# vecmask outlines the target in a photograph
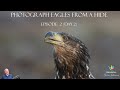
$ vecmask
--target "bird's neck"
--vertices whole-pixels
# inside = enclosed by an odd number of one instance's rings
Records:
[[[71,52],[66,50],[63,48],[54,48],[56,49],[55,52],[54,56],[55,60],[56,68],[56,78],[59,79],[85,79],[87,78],[88,80],[89,76],[89,66],[87,65],[88,64],[83,61],[85,60],[81,60],[84,58],[80,58],[78,54],[75,52],[71,51]]]

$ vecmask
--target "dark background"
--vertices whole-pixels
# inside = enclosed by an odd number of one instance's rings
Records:
[[[120,78],[120,77],[105,77],[104,75],[107,70],[109,70],[107,66],[113,65],[118,75],[120,74],[120,52],[119,54],[120,48],[120,12],[108,12],[108,18],[11,18],[10,15],[10,11],[1,11],[0,14],[0,79],[2,75],[5,68],[9,68],[11,73],[14,75],[19,75],[23,79],[49,79],[54,78],[55,72],[53,54],[53,50],[52,46],[44,42],[44,37],[45,35],[48,31],[65,32],[69,33],[83,41],[86,45],[88,47],[89,51],[91,57],[90,64],[91,71],[95,77],[95,78],[102,79],[114,79]],[[79,26],[75,27],[73,26],[67,27],[41,27],[39,23],[43,21],[47,21],[46,22],[52,21],[65,22],[77,22]]]

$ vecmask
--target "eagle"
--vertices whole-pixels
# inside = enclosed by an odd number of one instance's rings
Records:
[[[53,55],[56,69],[56,74],[55,79],[94,79],[94,77],[91,73],[89,67],[89,62],[90,56],[88,52],[88,50],[84,43],[82,41],[75,37],[69,34],[62,32],[54,32],[50,31],[46,33],[44,41],[49,44],[53,45],[54,51]]]

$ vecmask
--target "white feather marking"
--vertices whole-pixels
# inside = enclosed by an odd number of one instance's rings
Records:
[[[61,60],[58,59],[59,63],[62,63]]]
[[[87,66],[86,64],[87,72],[89,69],[88,64]]]
[[[69,71],[68,73],[68,78],[70,78]]]
[[[83,48],[81,45],[80,48]]]
[[[95,79],[91,72],[90,71],[89,78],[91,79]]]
[[[57,72],[57,76],[59,80],[59,78],[58,71]]]
[[[65,76],[63,76],[62,79],[65,79]]]
[[[83,43],[80,44],[85,45]]]

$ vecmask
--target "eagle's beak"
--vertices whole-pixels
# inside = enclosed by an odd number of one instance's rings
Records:
[[[48,43],[58,45],[62,44],[63,40],[62,36],[58,33],[56,32],[48,32],[45,36],[45,42]]]

